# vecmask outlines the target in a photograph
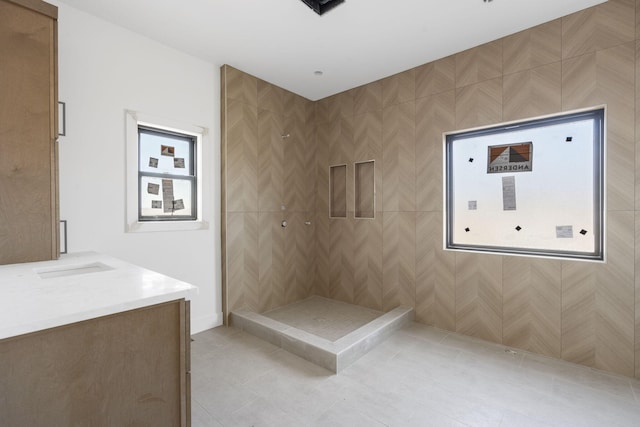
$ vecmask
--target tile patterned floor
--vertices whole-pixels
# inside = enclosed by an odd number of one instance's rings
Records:
[[[333,342],[355,330],[385,313],[370,309],[317,296],[313,296],[304,300],[264,313],[264,316],[321,337]]]
[[[505,351],[504,347],[414,323],[410,323],[339,374],[335,376],[328,371],[237,329],[220,327],[194,335],[192,345],[192,410],[194,427],[245,426],[575,426],[640,426],[640,381],[520,351],[514,354]]]

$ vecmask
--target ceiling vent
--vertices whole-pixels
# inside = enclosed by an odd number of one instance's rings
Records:
[[[344,0],[301,0],[306,4],[313,10],[320,15],[331,9],[339,4],[344,2]]]

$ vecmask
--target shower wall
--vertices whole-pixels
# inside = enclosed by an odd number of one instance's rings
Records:
[[[403,305],[414,307],[419,322],[510,346],[617,373],[640,378],[640,273],[640,227],[635,227],[640,218],[640,166],[636,167],[636,129],[640,122],[635,100],[640,100],[640,31],[636,31],[636,13],[640,11],[640,0],[610,0],[606,3],[315,102],[307,101],[229,67],[223,67],[223,170],[227,171],[223,187],[226,203],[225,261],[226,312],[241,305],[263,310],[311,293],[384,311]],[[578,109],[607,104],[607,262],[597,263],[443,251],[442,132]],[[375,160],[376,210],[374,219],[354,219],[354,161]],[[329,219],[329,166],[347,163],[347,219]],[[299,129],[283,142],[281,125],[293,117]],[[280,200],[298,200],[295,208],[280,211]],[[294,168],[300,182],[286,181],[286,168]],[[293,226],[282,231],[280,220],[286,217]],[[303,225],[311,217],[312,226]]]
[[[317,101],[317,273],[314,290],[317,294],[386,311],[400,304],[415,307],[418,322],[514,347],[630,376],[640,375],[640,276],[636,274],[640,251],[634,251],[640,239],[635,223],[640,217],[635,158],[637,116],[635,102],[640,73],[635,16],[640,0],[611,0],[603,4],[351,90]],[[607,263],[593,263],[443,251],[443,132],[572,110],[607,103]],[[328,219],[328,166],[347,163],[349,180],[353,179],[353,161],[376,159],[376,216],[374,220],[353,219],[353,193],[348,193],[348,219]]]
[[[315,200],[315,138],[313,132],[313,105],[310,101],[226,65],[221,68],[222,184],[223,305],[225,316],[234,309],[242,307],[261,312],[311,296],[313,285],[313,261],[315,257],[314,219],[313,215]],[[282,227],[282,221],[286,221],[287,227]]]

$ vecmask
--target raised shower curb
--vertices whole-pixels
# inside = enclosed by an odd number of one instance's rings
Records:
[[[230,317],[231,325],[253,335],[335,373],[339,372],[361,357],[397,330],[413,319],[414,315],[413,308],[401,306],[384,314],[334,342],[328,340],[254,312],[243,309],[233,311]]]

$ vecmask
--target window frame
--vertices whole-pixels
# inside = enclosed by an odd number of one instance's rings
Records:
[[[586,109],[570,111],[552,115],[498,124],[491,126],[443,133],[443,165],[444,181],[443,190],[445,214],[443,224],[444,249],[449,250],[506,255],[517,255],[601,262],[605,261],[606,211],[606,105]],[[523,130],[540,128],[558,124],[576,122],[585,117],[591,118],[594,122],[593,141],[591,146],[593,150],[593,179],[591,196],[593,200],[593,238],[594,252],[552,249],[520,247],[515,245],[467,244],[454,241],[455,211],[455,183],[452,154],[453,144],[472,138]]]
[[[197,208],[198,204],[197,195],[197,185],[196,154],[197,136],[175,131],[171,131],[162,129],[148,125],[138,124],[138,158],[140,161],[141,151],[140,137],[142,133],[164,136],[173,136],[182,140],[188,140],[189,144],[189,160],[190,170],[188,175],[180,175],[165,173],[144,172],[140,169],[140,165],[138,162],[138,221],[142,222],[157,221],[192,221],[197,220]],[[142,210],[143,188],[142,183],[143,177],[148,177],[164,179],[174,179],[185,180],[191,182],[191,209],[192,215],[150,216],[142,216]]]
[[[125,110],[126,154],[126,217],[125,232],[134,232],[181,231],[208,229],[208,222],[203,219],[203,183],[206,178],[202,165],[202,157],[203,144],[209,132],[206,128],[164,118],[159,118],[135,111]],[[195,186],[192,186],[195,219],[182,217],[145,219],[140,219],[141,199],[142,192],[141,183],[139,131],[140,127],[158,131],[164,133],[181,135],[194,138],[193,157],[193,173],[195,180]],[[187,175],[179,175],[178,179],[185,179]],[[158,174],[163,177],[171,177],[174,175]]]

